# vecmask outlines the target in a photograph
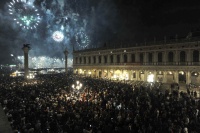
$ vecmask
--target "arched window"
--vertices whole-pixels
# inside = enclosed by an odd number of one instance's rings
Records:
[[[77,65],[78,61],[78,57],[76,57],[76,60],[75,62]]]
[[[84,57],[84,64],[86,64],[86,57]]]
[[[168,62],[173,62],[174,60],[174,56],[173,52],[169,52],[168,55]]]
[[[199,51],[195,50],[193,52],[193,62],[199,62]]]
[[[135,63],[135,54],[131,54],[131,62],[134,63]]]
[[[181,51],[180,54],[180,62],[185,62],[186,60],[186,56],[185,51]]]
[[[107,56],[104,56],[104,62],[107,63]]]
[[[153,61],[153,54],[151,53],[149,53],[148,60],[149,63],[152,63]]]
[[[99,56],[99,63],[101,63],[101,56]]]
[[[110,62],[113,63],[113,55],[110,55]]]
[[[82,62],[82,57],[79,58],[80,62],[81,64]]]
[[[143,63],[144,59],[143,53],[140,53],[140,62]]]
[[[120,63],[120,55],[117,55],[117,63]]]
[[[158,55],[158,62],[161,63],[162,61],[162,52],[159,52]]]
[[[128,55],[124,54],[124,63],[127,63],[127,56]]]
[[[96,57],[94,55],[93,58],[94,63],[96,63]]]
[[[89,65],[91,62],[91,57],[89,55],[88,60]]]

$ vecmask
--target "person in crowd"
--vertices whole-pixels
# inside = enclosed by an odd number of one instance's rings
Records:
[[[157,87],[138,85],[137,84],[133,85],[104,79],[87,77],[80,77],[76,75],[73,75],[56,74],[52,75],[42,75],[35,80],[25,81],[20,78],[0,78],[0,101],[13,129],[13,131],[23,133],[157,133],[200,133],[200,118],[199,113],[200,105],[200,101],[195,98],[197,96],[182,92],[178,96],[177,92],[169,93],[169,91],[163,91]],[[77,79],[83,85],[77,90],[71,85],[76,83]]]

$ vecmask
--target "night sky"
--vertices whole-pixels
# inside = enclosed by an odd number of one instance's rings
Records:
[[[137,43],[144,42],[144,40],[151,42],[156,38],[156,40],[163,40],[165,35],[169,39],[173,37],[177,34],[179,38],[185,38],[190,31],[196,31],[200,29],[200,1],[198,0],[143,0],[64,0],[46,0],[46,2],[43,0],[29,0],[38,10],[41,17],[41,21],[35,30],[29,30],[23,29],[13,21],[13,16],[9,15],[8,4],[9,0],[0,0],[0,50],[1,48],[0,57],[0,64],[9,63],[13,63],[9,54],[13,54],[16,56],[23,55],[23,51],[21,49],[24,43],[30,43],[32,48],[30,52],[31,56],[45,56],[53,58],[63,58],[63,49],[68,48],[71,52],[74,46],[75,49],[80,49],[93,48],[101,46],[105,43],[109,44],[126,43]],[[62,42],[57,42],[52,39],[53,32],[61,29],[60,26],[65,26],[63,31],[65,38]],[[87,41],[77,42],[76,36],[84,32],[89,39],[87,47],[83,47]],[[46,4],[42,9],[42,2]],[[48,13],[49,10],[51,13],[51,17]],[[66,20],[61,20],[61,18],[66,18]]]

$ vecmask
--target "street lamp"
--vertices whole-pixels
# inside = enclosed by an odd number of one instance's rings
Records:
[[[78,91],[77,92],[77,94],[79,94],[79,90],[81,89],[82,85],[83,84],[78,81],[76,81],[76,84],[72,84],[73,91],[74,90]],[[75,92],[74,93],[75,95]],[[79,95],[77,95],[77,96],[78,96]]]
[[[83,84],[78,81],[76,81],[76,84],[72,84],[72,88],[78,90],[80,90],[82,86],[82,85]]]

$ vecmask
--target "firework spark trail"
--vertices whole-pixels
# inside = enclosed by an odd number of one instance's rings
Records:
[[[59,59],[61,58],[51,58],[47,56],[37,56],[39,57],[30,56],[29,59],[29,68],[38,68],[36,69],[41,68],[64,68],[65,66],[65,59],[63,58]],[[19,56],[18,55],[17,60],[23,64],[24,62],[24,58],[23,56]],[[72,59],[68,59],[68,67],[72,67],[72,63],[73,61]]]
[[[28,30],[31,29],[31,30],[36,28],[39,25],[41,18],[37,8],[29,2],[30,3],[26,3],[23,1],[14,0],[8,4],[8,7],[9,13],[13,18],[14,22],[20,26],[21,27]]]
[[[97,40],[91,38],[99,36],[98,34],[94,34],[98,29],[95,24],[103,20],[97,20],[96,13],[99,12],[100,7],[93,7],[93,5],[88,5],[87,0],[85,2],[81,1],[69,0],[43,0],[39,1],[33,0],[11,0],[5,2],[5,10],[0,10],[0,27],[0,43],[5,45],[3,48],[7,46],[7,50],[9,54],[12,53],[16,55],[22,55],[24,51],[20,51],[23,44],[27,43],[31,44],[31,49],[29,53],[35,57],[44,55],[50,57],[50,58],[55,57],[60,59],[64,57],[63,49],[67,48],[69,52],[69,58],[72,59],[72,54],[73,48],[78,49],[83,49],[90,48],[92,43]],[[56,41],[52,37],[55,31],[61,32],[64,37],[60,41]],[[21,10],[28,14],[35,14],[36,19],[28,15],[23,16]],[[17,8],[17,12],[12,9],[17,5],[21,5],[24,8]],[[29,9],[35,9],[34,12],[25,12],[25,7]],[[102,14],[98,14],[99,16]]]

